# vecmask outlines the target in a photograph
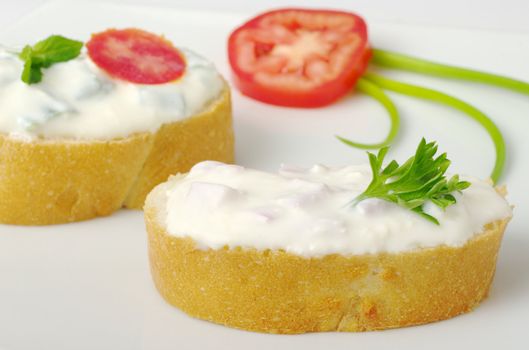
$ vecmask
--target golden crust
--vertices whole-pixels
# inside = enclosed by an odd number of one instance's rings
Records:
[[[151,149],[148,156],[144,161],[142,169],[133,186],[130,190],[124,203],[124,207],[142,209],[147,195],[156,185],[167,180],[170,175],[177,173],[186,172],[195,164],[204,160],[215,160],[230,163],[234,163],[234,137],[233,132],[230,93],[227,84],[223,94],[213,107],[197,116],[174,123],[163,125],[153,137]]]
[[[366,331],[408,326],[443,320],[472,310],[486,297],[494,275],[499,247],[508,219],[491,223],[477,236],[458,248],[443,246],[396,254],[374,254],[353,256],[331,255],[320,258],[305,258],[282,251],[262,251],[237,249],[199,250],[191,238],[179,238],[168,234],[158,219],[158,210],[148,198],[145,209],[151,270],[155,285],[166,301],[194,317],[241,329],[272,333],[294,333],[336,331]]]
[[[67,141],[39,140],[28,142],[0,134],[0,222],[9,224],[40,225],[77,221],[109,214],[123,206],[140,210],[147,194],[155,185],[166,180],[170,174],[188,171],[191,166],[200,161],[210,159],[226,162],[234,162],[234,143],[232,126],[230,93],[227,84],[221,96],[200,114],[174,123],[164,125],[155,133],[143,133],[124,138],[107,141]]]

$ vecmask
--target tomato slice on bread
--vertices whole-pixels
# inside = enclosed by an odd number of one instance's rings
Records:
[[[235,30],[230,36],[228,42],[228,54],[235,84],[243,94],[263,102],[282,106],[301,107],[319,107],[332,103],[347,93],[366,69],[371,53],[367,39],[367,29],[364,20],[355,14],[341,11],[288,8],[270,11],[253,18]]]
[[[128,29],[110,29],[100,33],[93,34],[91,39],[86,45],[89,56],[96,65],[110,75],[116,78],[138,84],[162,84],[176,80],[184,74],[186,65],[184,58],[177,48],[173,46],[171,42],[161,36],[140,29],[130,28]]]

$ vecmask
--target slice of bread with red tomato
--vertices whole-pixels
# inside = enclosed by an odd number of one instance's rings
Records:
[[[144,117],[143,110],[135,116],[136,120],[147,120],[147,129],[129,129],[124,124],[131,119],[119,108],[113,108],[112,114],[102,109],[104,118],[94,123],[90,113],[82,114],[97,131],[110,130],[108,124],[112,124],[117,131],[128,130],[119,136],[91,137],[80,137],[70,136],[60,137],[38,134],[21,137],[15,132],[0,132],[0,224],[41,225],[72,222],[110,214],[122,207],[142,209],[146,195],[154,186],[166,180],[170,174],[187,171],[197,162],[210,159],[228,162],[234,162],[234,140],[229,86],[212,67],[211,74],[215,75],[216,88],[210,97],[204,98],[195,109],[187,109],[187,114],[173,114],[164,110],[164,119],[153,119],[154,112]],[[176,83],[184,75],[185,62],[180,52],[162,37],[136,29],[121,30],[112,30],[94,35],[87,45],[90,58],[99,67],[97,72],[110,79],[110,85],[119,82],[124,89],[134,88],[135,106],[144,103],[140,95],[151,84]],[[17,81],[18,86],[29,91],[40,91],[44,86],[28,87]],[[54,119],[57,123],[70,121],[77,116],[73,113],[61,119]],[[173,98],[173,90],[178,84],[167,85],[169,98]],[[104,107],[106,99],[95,99],[98,106]],[[121,117],[108,123],[107,115]],[[35,50],[45,50],[44,45],[34,45]],[[203,90],[197,90],[193,98],[200,97]],[[43,70],[42,78],[45,83],[47,71]],[[129,115],[139,109],[129,109]],[[29,102],[21,100],[16,102],[22,104]]]

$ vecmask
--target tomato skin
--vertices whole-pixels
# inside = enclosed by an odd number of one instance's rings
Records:
[[[163,37],[137,28],[128,28],[126,29],[109,29],[103,32],[93,34],[91,38],[86,44],[88,55],[95,64],[109,75],[122,80],[140,84],[162,84],[177,80],[184,74],[186,66],[185,59],[178,49],[174,47],[172,43]]]
[[[354,88],[356,82],[366,69],[371,57],[371,50],[367,48],[357,66],[353,67],[348,73],[343,75],[336,80],[320,86],[308,92],[287,91],[278,89],[276,90],[261,85],[254,82],[252,78],[244,77],[241,75],[234,74],[232,78],[235,85],[241,92],[242,94],[262,102],[274,105],[288,107],[300,107],[313,108],[324,107],[335,102],[345,95]]]
[[[233,31],[228,40],[228,57],[232,70],[232,75],[235,86],[245,95],[254,99],[270,104],[289,107],[298,107],[313,108],[326,106],[341,98],[349,92],[367,68],[371,55],[371,51],[367,39],[367,26],[362,18],[352,13],[332,10],[319,10],[295,8],[284,8],[270,11],[259,15],[248,21]],[[249,29],[257,28],[263,19],[272,15],[291,11],[312,14],[344,15],[353,17],[356,24],[354,29],[360,40],[359,46],[339,75],[333,79],[325,82],[309,90],[286,89],[279,87],[267,86],[256,81],[254,73],[242,70],[239,64],[239,54],[237,44],[237,37],[243,32]]]

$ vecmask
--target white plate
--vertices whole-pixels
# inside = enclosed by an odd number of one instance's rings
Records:
[[[254,349],[327,348],[332,349],[371,348],[443,349],[460,347],[486,349],[511,348],[526,341],[526,328],[529,323],[529,239],[524,233],[529,224],[527,186],[529,144],[526,135],[529,125],[529,99],[488,87],[401,74],[392,75],[450,92],[472,102],[491,115],[501,128],[507,140],[508,154],[506,173],[502,180],[509,185],[511,200],[517,207],[502,248],[495,281],[489,298],[474,312],[446,321],[417,327],[359,334],[340,334],[336,333],[283,336],[259,334],[234,330],[190,318],[164,302],[154,288],[149,275],[144,227],[141,212],[121,211],[109,217],[73,224],[44,227],[26,227],[0,226],[0,348],[10,349]],[[262,169],[273,170],[282,162],[306,165],[313,163],[341,164],[366,161],[364,152],[345,147],[332,137],[337,134],[364,141],[375,141],[381,139],[388,128],[385,113],[375,102],[361,95],[351,96],[328,108],[313,110],[286,109],[264,105],[243,97],[234,91],[234,110],[238,163]],[[189,47],[213,60],[223,74],[229,76],[225,48],[226,37],[233,27],[251,14],[223,13],[91,3],[71,3],[64,1],[48,3],[0,35],[0,42],[19,45],[36,41],[54,32],[84,40],[93,32],[106,28],[135,26],[162,33],[180,45]],[[514,76],[529,81],[529,35],[410,25],[370,20],[371,41],[376,46]],[[438,141],[453,161],[454,171],[486,177],[493,163],[493,148],[484,131],[459,113],[428,103],[394,95],[403,117],[403,128],[395,143],[392,156],[402,159],[411,153],[422,136]]]

